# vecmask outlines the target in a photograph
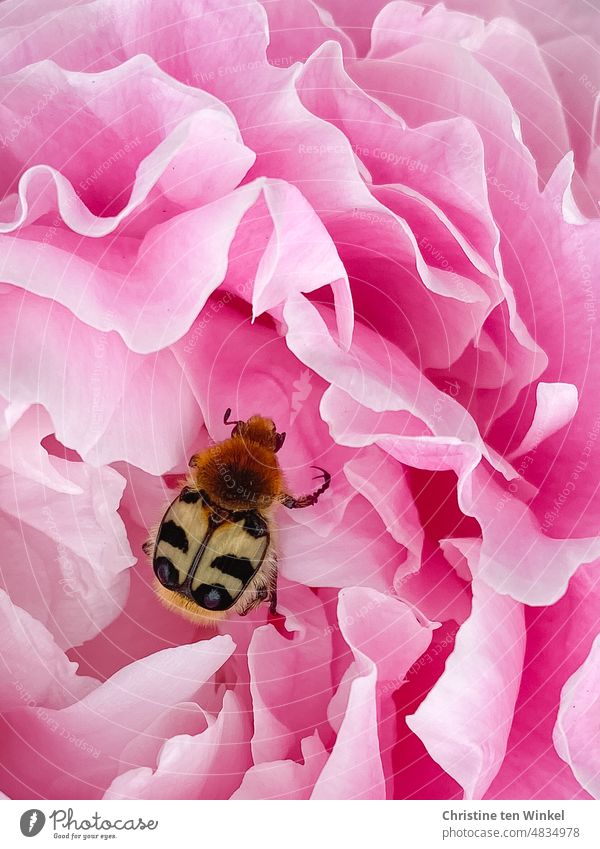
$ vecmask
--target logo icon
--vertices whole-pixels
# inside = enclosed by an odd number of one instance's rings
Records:
[[[31,809],[23,813],[20,820],[20,828],[23,835],[29,837],[33,837],[40,833],[44,826],[46,818],[43,812],[38,809]]]

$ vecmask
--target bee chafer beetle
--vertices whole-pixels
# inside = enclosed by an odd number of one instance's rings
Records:
[[[270,601],[271,612],[275,613],[277,604],[277,566],[275,512],[278,507],[301,508],[314,504],[331,483],[330,474],[316,466],[324,483],[312,493],[296,498],[286,493],[285,481],[276,456],[284,442],[286,433],[278,433],[272,420],[256,415],[245,421],[231,421],[229,408],[225,413],[224,424],[234,425],[230,438],[211,446],[190,459],[190,473],[185,486],[167,509],[154,538],[145,543],[143,551],[152,556],[157,594],[167,606],[198,622],[207,624],[233,613],[243,616],[265,601]]]

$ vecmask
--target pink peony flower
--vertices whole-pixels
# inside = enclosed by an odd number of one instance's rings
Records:
[[[13,798],[584,798],[600,796],[597,726],[600,532],[599,361],[594,349],[597,318],[600,54],[591,34],[598,15],[584,2],[458,2],[425,9],[413,2],[277,0],[239,4],[222,0],[5,0],[0,9],[1,295],[2,495],[0,791]],[[279,619],[269,618],[266,606],[206,631],[163,608],[154,594],[152,569],[141,548],[194,452],[229,434],[221,419],[230,406],[236,419],[265,414],[289,435],[279,457],[294,493],[309,490],[314,463],[332,472],[332,486],[310,510],[280,512]]]

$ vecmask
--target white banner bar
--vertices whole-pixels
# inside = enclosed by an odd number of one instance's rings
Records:
[[[320,849],[329,845],[343,847],[416,849],[502,847],[506,849],[526,849],[540,846],[567,849],[600,849],[600,810],[596,801],[542,802],[513,801],[499,802],[446,802],[442,801],[386,802],[317,802],[305,804],[295,802],[135,801],[102,801],[5,801],[0,804],[0,843],[1,847],[85,845],[125,847],[169,847],[199,849],[208,843],[217,847],[248,849],[280,846],[284,849]]]

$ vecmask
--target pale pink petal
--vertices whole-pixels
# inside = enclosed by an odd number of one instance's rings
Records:
[[[268,215],[261,216],[259,234],[255,234],[254,251],[258,246],[256,280],[247,290],[237,291],[249,301],[253,298],[256,314],[280,304],[291,294],[331,285],[336,299],[340,336],[347,346],[352,335],[352,314],[346,273],[329,234],[296,189],[276,181],[258,180],[198,209],[175,215],[149,229],[141,241],[125,236],[85,242],[66,229],[55,227],[51,238],[46,227],[35,225],[24,229],[22,239],[3,237],[6,249],[2,258],[3,278],[34,293],[56,299],[83,321],[100,330],[117,330],[131,349],[141,353],[156,351],[182,338],[208,299],[226,277],[229,252],[243,216],[256,216],[254,207],[266,202]],[[231,262],[242,247],[239,239],[232,250]],[[302,274],[296,269],[300,254],[304,265]]]
[[[542,441],[569,423],[576,413],[578,405],[578,396],[577,387],[572,384],[552,383],[539,382],[536,388],[536,398],[537,404],[533,420],[529,429],[518,447],[511,454],[511,459],[535,450]]]
[[[21,28],[8,28],[1,33],[2,72],[6,73],[44,58],[52,58],[63,67],[77,70],[96,71],[119,64],[128,57],[143,54],[152,55],[170,75],[206,89],[206,84],[219,82],[231,89],[247,85],[249,74],[236,71],[236,66],[248,65],[264,57],[267,41],[266,14],[258,3],[239,4],[222,0],[204,0],[201,9],[194,0],[185,0],[176,6],[163,0],[153,3],[149,10],[144,0],[133,0],[125,15],[118,0],[103,0],[97,3],[69,4],[66,8],[39,19],[39,12]]]
[[[482,529],[482,544],[478,575],[500,593],[508,593],[514,598],[531,605],[552,604],[564,594],[570,578],[581,565],[596,559],[600,554],[600,539],[593,537],[566,539],[558,539],[547,535],[548,527],[540,524],[531,509],[515,495],[519,490],[520,483],[500,484],[482,463],[473,473],[469,481],[465,476],[459,485],[459,503],[466,514],[476,517]],[[524,487],[525,498],[528,490]]]
[[[553,742],[553,732],[557,718],[563,685],[584,662],[598,633],[597,610],[600,586],[597,563],[581,567],[572,579],[564,596],[554,606],[526,611],[527,643],[521,685],[505,758],[501,769],[487,794],[487,798],[508,799],[565,799],[590,798],[578,782],[569,766],[558,755]]]
[[[316,731],[313,736],[304,738],[300,744],[303,762],[299,763],[293,760],[284,760],[262,763],[252,766],[246,773],[240,788],[233,794],[232,799],[283,799],[304,800],[309,799],[316,780],[327,760],[327,754]]]
[[[367,169],[373,184],[389,184],[418,193],[431,200],[457,227],[457,237],[462,238],[473,263],[485,271],[494,265],[493,248],[495,236],[483,180],[473,161],[481,142],[475,126],[460,117],[428,124],[417,129],[408,128],[401,117],[385,107],[378,99],[370,97],[354,82],[344,67],[341,53],[337,44],[329,42],[321,47],[303,66],[297,85],[301,100],[313,113],[334,124],[351,143],[354,153]],[[356,216],[372,225],[377,224],[377,211],[374,207],[370,218],[355,211]],[[438,246],[437,233],[427,232],[427,236]],[[435,162],[435,181],[430,172]],[[424,251],[425,260],[432,258]],[[392,229],[389,220],[386,228]]]
[[[401,571],[395,576],[394,589],[398,596],[407,603],[414,605],[431,620],[442,622],[453,620],[459,625],[467,619],[471,610],[471,596],[470,579],[465,579],[458,575],[455,569],[450,568],[439,550],[431,542],[425,547],[423,561],[418,572],[411,574],[405,574]]]
[[[251,764],[249,743],[250,723],[234,693],[228,690],[224,696],[222,709],[206,730],[194,736],[184,735],[174,736],[164,742],[157,759],[156,768],[142,767],[119,775],[110,785],[103,797],[107,799],[227,799],[238,787],[244,774]]]
[[[3,647],[1,675],[2,679],[2,691],[0,695],[0,710],[4,712],[30,706],[40,715],[44,708],[62,708],[83,698],[98,683],[92,678],[77,675],[77,664],[71,662],[59,647],[48,630],[35,618],[11,602],[7,594],[0,590],[0,636]]]
[[[28,798],[40,797],[99,798],[118,773],[120,753],[130,740],[144,731],[156,715],[192,697],[203,683],[209,679],[232,653],[234,645],[229,637],[216,637],[211,640],[163,651],[128,666],[72,706],[61,710],[47,710],[42,717],[29,707],[7,715],[4,719],[2,772],[6,775],[4,788],[14,788],[17,793],[29,793]],[[141,762],[155,751],[155,740],[148,735],[145,749],[137,750]],[[23,747],[29,752],[23,760]]]
[[[420,623],[414,612],[401,602],[371,590],[353,588],[341,591],[339,599],[338,616],[341,632],[351,649],[355,659],[345,675],[341,687],[329,708],[329,716],[337,728],[337,738],[329,758],[316,784],[311,798],[385,798],[385,777],[383,772],[377,727],[377,684],[382,685],[383,698],[389,698],[394,689],[400,686],[408,669],[428,645],[431,639],[431,625]],[[376,616],[366,616],[369,611],[376,611]]]
[[[265,199],[268,211],[273,221],[273,230],[259,264],[252,293],[253,318],[281,303],[296,292],[309,292],[330,284],[334,294],[341,343],[346,347],[350,345],[352,333],[352,304],[347,273],[325,228],[310,206],[295,188],[279,181],[265,183]]]
[[[326,718],[326,708],[332,694],[331,669],[331,640],[322,606],[313,594],[303,587],[297,587],[292,591],[282,594],[280,604],[283,610],[299,618],[302,631],[293,631],[293,638],[289,639],[278,633],[272,625],[261,627],[254,632],[248,652],[254,719],[254,733],[252,739],[253,763],[277,761],[289,758],[300,759],[300,741],[320,728]]]
[[[506,93],[519,117],[523,140],[534,156],[540,178],[546,182],[557,164],[570,147],[565,118],[565,111],[544,60],[547,51],[541,51],[533,37],[522,27],[509,19],[495,20],[486,27],[485,33],[470,46],[479,61],[490,71]]]
[[[376,15],[386,4],[387,0],[369,0],[369,2],[362,2],[362,0],[322,0],[321,5],[331,12],[336,22],[349,34],[356,46],[359,55],[365,55],[369,49],[370,31],[372,23]]]
[[[549,365],[544,374],[544,382],[570,383],[578,387],[578,410],[566,429],[559,431],[540,444],[525,474],[526,479],[540,488],[531,506],[538,520],[552,536],[565,538],[594,537],[600,529],[600,505],[596,497],[598,461],[597,442],[599,427],[597,404],[597,390],[600,364],[589,348],[598,314],[593,271],[600,255],[600,223],[596,220],[576,223],[562,216],[567,173],[563,164],[557,176],[533,205],[526,218],[514,216],[506,225],[506,240],[505,267],[519,296],[519,309],[549,356]],[[541,245],[561,245],[551,256]]]
[[[98,331],[82,323],[60,305],[13,289],[2,301],[5,319],[11,331],[1,338],[0,390],[24,404],[40,403],[48,410],[57,436],[63,444],[77,451],[83,459],[95,465],[102,465],[121,458],[153,473],[164,473],[188,456],[192,439],[201,423],[201,414],[179,366],[169,350],[146,357],[131,352],[116,333]]]
[[[571,768],[575,777],[584,789],[595,798],[600,798],[600,753],[598,743],[598,715],[600,704],[600,686],[599,673],[600,637],[596,637],[589,654],[577,671],[569,678],[562,690],[558,715],[553,734],[554,744],[559,755]]]
[[[297,297],[288,301],[284,309],[284,317],[288,326],[286,337],[288,345],[299,358],[336,387],[345,391],[355,401],[375,412],[396,411],[407,413],[421,421],[421,435],[431,433],[440,439],[431,440],[435,451],[444,449],[461,451],[475,465],[474,458],[484,456],[508,476],[515,475],[500,458],[492,456],[485,445],[470,414],[448,394],[441,392],[423,376],[406,355],[388,341],[362,325],[349,352],[344,352],[335,344],[326,321],[332,315],[325,309],[319,310],[305,298]],[[371,431],[363,441],[351,444],[371,444],[382,436]],[[411,452],[414,456],[406,463],[428,469],[426,458],[421,462],[413,460],[419,449]],[[338,407],[336,418],[340,427],[344,419],[344,430],[347,424]],[[335,440],[340,441],[340,433],[334,425]],[[410,443],[412,437],[407,437],[405,442]]]
[[[482,798],[499,769],[505,753],[520,681],[525,645],[525,632],[522,606],[506,596],[500,596],[479,580],[473,583],[473,609],[471,615],[458,632],[455,647],[447,662],[444,673],[414,715],[406,718],[409,728],[421,738],[434,759],[463,786],[466,799]]]
[[[483,21],[470,15],[447,10],[442,4],[435,6],[425,14],[423,6],[403,0],[395,0],[386,5],[379,13],[373,22],[371,34],[371,48],[366,58],[379,59],[391,58],[395,54],[413,44],[428,41],[438,44],[442,41],[450,41],[458,44],[464,39],[473,38],[483,32]]]
[[[591,36],[595,34],[594,24],[596,20],[596,10],[590,3],[578,1],[567,3],[562,0],[528,0],[527,4],[519,0],[450,0],[449,6],[489,19],[502,15],[517,19],[523,26],[531,30],[539,42],[544,43],[551,39],[575,32]],[[433,0],[426,0],[428,6]]]
[[[282,516],[280,524],[281,529],[280,542],[282,556],[281,571],[287,579],[317,587],[341,587],[363,584],[384,592],[392,586],[396,574],[412,566],[407,561],[408,549],[396,541],[383,522],[373,512],[373,507],[363,495],[353,497],[345,511],[342,521],[334,526],[324,538],[315,520],[315,527],[293,523]]]
[[[402,576],[416,572],[420,568],[424,534],[408,484],[407,478],[403,469],[376,446],[369,446],[363,451],[356,454],[355,458],[345,465],[344,470],[346,476],[357,492],[361,493],[373,506],[385,524],[388,532],[395,540],[406,548],[407,556],[402,568]]]
[[[3,585],[13,601],[41,622],[62,648],[79,644],[95,635],[118,615],[124,602],[128,587],[127,569],[134,561],[126,536],[124,523],[117,512],[125,481],[116,471],[107,467],[97,469],[85,464],[48,456],[40,442],[41,435],[49,432],[50,426],[46,415],[32,408],[17,422],[0,451],[4,474],[0,478],[2,497],[2,522],[5,553],[1,571]]]

